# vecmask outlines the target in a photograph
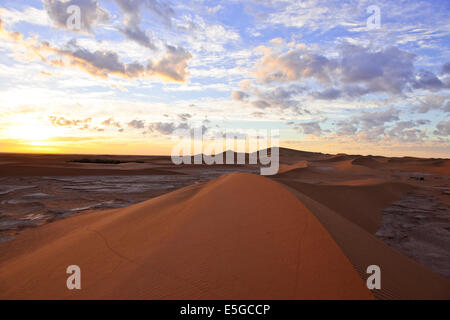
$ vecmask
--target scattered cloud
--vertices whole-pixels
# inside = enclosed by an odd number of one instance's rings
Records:
[[[108,127],[115,127],[121,129],[122,127],[121,123],[119,121],[115,121],[114,118],[110,117],[102,122],[101,124]]]
[[[340,97],[342,93],[341,91],[333,88],[331,88],[318,92],[314,92],[313,95],[316,99],[331,100],[332,100],[336,99]]]
[[[450,75],[450,62],[448,62],[444,64],[441,69],[441,74],[446,75]]]
[[[437,95],[430,95],[432,94],[428,95],[423,99],[419,99],[420,103],[417,105],[413,106],[413,110],[420,113],[426,113],[432,110],[441,110],[448,113],[450,112],[450,101],[447,96]]]
[[[384,135],[389,123],[400,120],[399,119],[400,110],[393,108],[388,108],[388,109],[377,111],[367,111],[363,110],[350,118],[345,120],[341,120],[336,123],[336,134],[339,136],[355,136],[365,140],[378,140]]]
[[[130,79],[150,77],[158,77],[168,81],[185,82],[189,74],[187,70],[187,63],[191,56],[185,49],[168,46],[166,55],[156,61],[148,60],[147,63],[133,62],[126,63],[121,61],[119,55],[115,52],[110,50],[106,51],[104,50],[90,51],[80,46],[75,39],[70,40],[63,48],[58,48],[53,46],[47,42],[40,42],[34,38],[25,39],[21,33],[6,31],[0,19],[0,38],[15,42],[27,49],[29,58],[38,59],[47,64],[54,67],[74,67],[82,70],[95,77],[106,78],[111,75],[119,76],[125,78]],[[58,58],[54,57],[56,54]]]
[[[187,113],[181,113],[183,114],[178,114],[178,118],[182,121],[185,122],[189,120],[192,116],[191,114]]]
[[[151,30],[144,31],[141,27],[142,15],[142,11],[146,10],[152,14],[152,16],[161,19],[166,25],[170,26],[172,17],[174,16],[174,11],[167,2],[155,0],[113,0],[121,10],[123,18],[123,24],[118,30],[129,39],[149,49],[154,50],[157,48],[151,32]]]
[[[425,70],[420,70],[416,78],[418,79],[413,83],[413,87],[417,89],[428,89],[432,91],[440,90],[441,89],[445,86],[443,82],[433,73],[429,71]]]
[[[335,62],[321,55],[310,52],[305,45],[300,45],[295,48],[281,54],[267,47],[260,47],[259,50],[261,50],[265,53],[256,66],[256,77],[265,83],[297,81],[306,78],[315,78],[322,82],[326,82],[330,81],[329,74],[338,67]]]
[[[450,136],[450,120],[442,120],[444,121],[440,121],[436,126],[436,130],[433,132],[435,135],[442,136],[446,136],[444,137]]]
[[[319,136],[322,134],[322,129],[320,126],[319,121],[314,121],[312,122],[300,123],[296,124],[297,129],[298,128],[301,128],[304,134],[308,135]]]
[[[232,98],[237,101],[243,101],[247,99],[249,95],[248,94],[244,92],[239,90],[236,90],[232,92]]]
[[[51,116],[49,118],[53,126],[64,127],[77,127],[83,129],[87,129],[89,128],[92,121],[92,118],[78,119],[67,119],[63,117]]]
[[[136,129],[143,129],[145,126],[145,121],[143,120],[139,120],[136,119],[131,121],[128,123],[129,128],[130,127]]]

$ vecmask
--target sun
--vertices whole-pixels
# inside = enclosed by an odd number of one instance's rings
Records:
[[[10,139],[24,140],[28,142],[42,142],[47,140],[55,136],[56,132],[55,128],[43,125],[35,124],[24,124],[8,128],[8,135]]]

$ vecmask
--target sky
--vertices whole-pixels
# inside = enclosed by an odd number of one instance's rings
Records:
[[[450,157],[450,1],[317,1],[265,0],[231,1],[85,0],[1,0],[0,8],[0,152],[21,152],[152,155],[170,154],[175,142],[175,130],[201,128],[206,136],[217,137],[226,132],[240,133],[246,130],[279,130],[280,146],[307,151],[392,156]]]

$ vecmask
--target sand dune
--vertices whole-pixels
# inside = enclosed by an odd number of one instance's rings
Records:
[[[281,166],[279,172],[276,176],[278,178],[297,180],[309,183],[324,183],[326,184],[341,183],[347,184],[351,180],[365,180],[372,179],[375,175],[380,181],[386,176],[384,173],[374,169],[352,163],[353,159],[326,163],[322,161],[308,162],[305,164],[306,161],[296,163],[292,165],[287,165]]]
[[[191,186],[127,208],[86,214],[55,222],[23,233],[11,243],[0,244],[0,298],[75,298],[200,299],[371,299],[372,295],[350,262],[330,235],[310,211],[291,193],[277,183],[261,176],[246,174],[231,174],[203,185]],[[82,291],[70,291],[66,289],[66,267],[73,264],[80,265],[82,272]]]
[[[450,175],[450,159],[423,159],[407,157],[403,158],[392,158],[387,160],[383,167],[384,169],[403,171],[415,172],[416,174],[425,173],[437,174]]]
[[[400,183],[385,183],[354,186],[338,185],[315,185],[306,183],[280,180],[289,185],[295,185],[297,190],[311,198],[325,205],[371,233],[375,233],[378,229],[381,219],[381,210],[402,196],[404,192],[413,188],[409,185]]]
[[[306,160],[302,160],[293,164],[281,164],[279,168],[278,174],[289,172],[295,169],[301,169],[306,168],[308,167],[308,163]]]
[[[372,157],[368,156],[366,157],[362,156],[352,160],[352,164],[357,165],[365,166],[371,168],[378,168],[383,165],[378,161]]]
[[[282,168],[276,176],[276,177],[280,178],[297,179],[304,181],[313,182],[318,182],[326,180],[329,181],[335,181],[344,179],[348,179],[348,175],[343,175],[338,172],[331,167],[310,167],[312,166],[303,167],[300,165],[296,166],[296,164]]]
[[[355,158],[355,156],[348,155],[344,154],[336,154],[338,155],[334,155],[322,160],[319,161],[322,162],[327,163],[332,162],[338,162],[342,161],[351,160]]]
[[[450,299],[450,282],[441,276],[434,273],[385,244],[361,227],[326,206],[298,191],[303,187],[294,182],[290,182],[290,189],[315,215],[340,247],[363,279],[367,277],[366,270],[367,266],[374,264],[380,266],[382,274],[382,283],[381,290],[372,290],[373,295],[378,299]],[[347,210],[352,210],[350,203]]]

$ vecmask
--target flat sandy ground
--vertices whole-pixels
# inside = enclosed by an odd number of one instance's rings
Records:
[[[320,154],[280,149],[281,168],[276,176],[262,177],[254,166],[174,166],[168,157],[0,155],[0,236],[3,240],[0,244],[0,299],[450,299],[450,160],[440,159],[392,158]],[[82,290],[68,290],[66,269],[70,264],[81,267]],[[378,265],[381,269],[381,289],[369,290],[366,285],[368,265]]]

